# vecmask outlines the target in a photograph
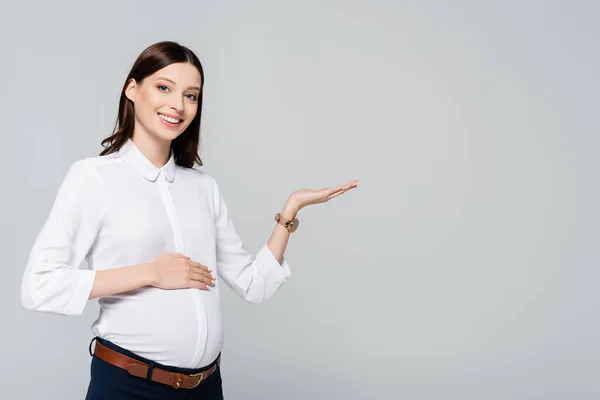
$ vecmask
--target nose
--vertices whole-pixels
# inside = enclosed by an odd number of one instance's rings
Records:
[[[172,94],[174,95],[170,96],[169,103],[169,107],[174,110],[180,113],[183,111],[183,101],[182,97],[176,94]]]

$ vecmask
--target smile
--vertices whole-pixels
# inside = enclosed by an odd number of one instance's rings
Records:
[[[165,121],[166,121],[172,124],[178,124],[182,122],[183,120],[184,119],[180,119],[169,117],[159,113],[159,117]]]

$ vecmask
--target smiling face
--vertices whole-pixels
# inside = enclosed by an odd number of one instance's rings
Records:
[[[172,141],[185,131],[196,115],[198,108],[198,100],[201,88],[201,77],[199,71],[192,63],[173,63],[145,78],[142,82],[130,81],[125,90],[125,96],[134,103],[135,117],[134,135],[147,135],[156,140]]]

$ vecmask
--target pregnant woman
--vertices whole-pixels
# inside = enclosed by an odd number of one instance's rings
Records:
[[[104,149],[98,156],[80,159],[72,164],[60,187],[50,213],[33,246],[24,272],[21,291],[22,302],[26,309],[65,315],[81,315],[89,299],[99,299],[100,312],[92,327],[94,345],[87,399],[223,399],[222,384],[219,365],[223,341],[223,324],[219,299],[223,282],[248,302],[259,303],[270,297],[291,275],[284,253],[290,236],[299,226],[297,214],[305,206],[326,202],[357,186],[356,180],[337,187],[316,190],[306,189],[293,192],[275,214],[274,231],[255,256],[244,250],[215,178],[195,167],[202,166],[199,151],[204,72],[198,57],[189,49],[173,42],[161,42],[148,47],[139,55],[126,79],[121,94],[115,132],[102,142]],[[79,268],[85,259],[90,269]]]

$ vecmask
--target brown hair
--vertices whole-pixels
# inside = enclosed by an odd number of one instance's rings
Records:
[[[173,63],[190,63],[198,69],[201,77],[201,89],[197,101],[198,107],[196,115],[190,124],[171,144],[175,163],[183,168],[192,168],[196,162],[202,167],[203,164],[198,154],[200,139],[200,131],[202,104],[202,95],[204,83],[204,73],[202,65],[197,56],[189,49],[175,42],[169,41],[163,41],[152,45],[145,49],[137,58],[124,84],[119,103],[118,115],[113,134],[102,141],[103,150],[100,155],[107,155],[117,151],[132,137],[134,128],[134,103],[126,97],[125,92],[127,86],[131,79],[135,79],[139,83],[157,71]]]

